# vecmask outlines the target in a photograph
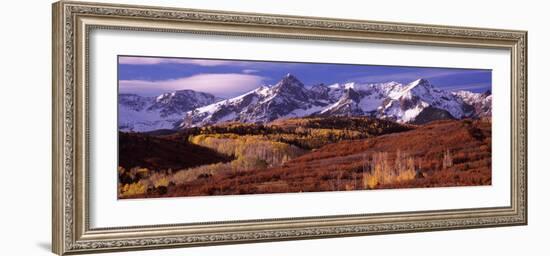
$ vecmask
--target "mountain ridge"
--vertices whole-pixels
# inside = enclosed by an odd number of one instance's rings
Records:
[[[313,116],[364,116],[395,121],[399,123],[423,123],[427,120],[475,118],[491,117],[492,96],[489,91],[484,93],[476,93],[468,91],[450,91],[438,88],[422,77],[406,85],[396,82],[362,84],[354,82],[328,85],[318,84],[307,87],[294,75],[288,73],[277,84],[270,86],[263,85],[253,90],[229,99],[220,99],[210,94],[188,90],[166,93],[154,98],[157,105],[153,104],[148,105],[152,98],[119,94],[119,110],[122,105],[133,114],[145,112],[146,121],[136,119],[133,126],[119,122],[119,129],[126,131],[143,131],[159,129],[177,129],[219,124],[224,122],[267,123],[280,119]],[[147,111],[155,111],[159,113],[157,119],[147,117]],[[165,100],[171,100],[166,103],[159,104]],[[177,98],[177,94],[185,96]],[[435,113],[432,118],[429,113]],[[420,116],[421,120],[416,120]]]

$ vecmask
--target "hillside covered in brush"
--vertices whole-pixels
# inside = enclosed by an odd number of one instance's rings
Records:
[[[242,172],[221,172],[206,179],[188,180],[169,188],[165,196],[192,195],[254,194],[263,193],[352,190],[367,189],[456,186],[491,185],[491,140],[490,123],[482,121],[444,121],[435,123],[406,132],[389,134],[360,140],[348,140],[324,146],[317,150],[303,154],[278,166],[267,168],[250,169]]]
[[[487,120],[438,121],[423,125],[405,125],[386,120],[364,117],[309,117],[279,120],[264,124],[229,123],[147,135],[130,133],[123,136],[135,139],[135,135],[143,143],[146,139],[168,145],[193,149],[193,154],[182,154],[180,150],[173,151],[167,150],[155,154],[159,162],[184,161],[203,162],[203,164],[170,169],[145,163],[133,163],[119,168],[121,173],[133,174],[146,167],[139,178],[128,184],[121,184],[120,198],[270,193],[416,187],[483,185],[491,185],[491,122]]]

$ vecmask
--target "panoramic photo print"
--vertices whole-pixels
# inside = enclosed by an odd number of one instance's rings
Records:
[[[337,191],[491,185],[492,70],[470,69],[288,62],[157,57],[118,56],[118,199]]]

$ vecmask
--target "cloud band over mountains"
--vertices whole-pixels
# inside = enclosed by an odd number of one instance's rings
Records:
[[[157,94],[168,91],[182,90],[186,89],[210,93],[222,97],[229,97],[238,92],[242,93],[253,90],[262,84],[265,79],[264,77],[250,74],[229,73],[225,74],[199,74],[182,78],[156,81],[138,80],[119,80],[119,92],[124,93],[151,94]]]

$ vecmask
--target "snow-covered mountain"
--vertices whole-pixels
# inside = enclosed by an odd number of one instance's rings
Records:
[[[441,119],[479,118],[491,116],[491,105],[492,97],[490,93],[475,93],[467,91],[453,92],[438,88],[425,79],[419,79],[408,84],[402,84],[395,82],[367,84],[351,83],[326,85],[322,84],[307,87],[294,76],[288,73],[280,82],[271,86],[261,86],[256,89],[236,97],[224,100],[216,99],[213,95],[187,90],[164,94],[154,98],[141,97],[136,95],[124,94],[119,95],[119,130],[146,131],[161,129],[170,129],[203,126],[235,121],[247,123],[267,123],[278,119],[311,116],[367,116],[396,121],[402,123],[424,123]]]
[[[289,74],[274,86],[264,86],[240,96],[196,109],[188,113],[179,127],[190,127],[208,125],[231,121],[254,123],[265,123],[278,119],[285,118],[311,116],[368,116],[392,120],[402,123],[423,123],[440,119],[457,119],[469,117],[475,118],[479,117],[490,116],[491,110],[491,94],[483,94],[466,91],[452,92],[437,88],[424,79],[420,79],[405,85],[395,82],[368,84],[353,83],[326,85],[314,85],[308,89],[295,77]]]
[[[297,79],[288,73],[280,82],[271,87],[263,86],[237,97],[225,100],[188,112],[180,126],[187,127],[208,125],[230,121],[236,121],[248,123],[264,123],[283,118],[299,117],[308,116],[319,112],[330,103],[330,99],[321,97],[321,93],[314,90],[309,90]]]
[[[185,116],[187,112],[196,108],[210,104],[220,100],[211,94],[189,90],[181,90],[163,94],[156,97],[146,97],[133,94],[119,94],[118,98],[119,112],[119,119],[118,124],[119,130],[126,131],[148,131],[162,129],[174,129],[181,122],[182,116]]]
[[[478,117],[490,117],[492,114],[492,95],[490,91],[486,91],[485,93],[473,93],[469,91],[460,91],[456,92],[453,92],[453,94],[460,98],[468,105],[472,107],[473,116]]]
[[[403,123],[410,122],[414,122],[417,116],[426,109],[433,111],[434,108],[439,110],[448,112],[449,116],[457,119],[471,116],[471,112],[462,99],[451,92],[437,88],[424,79],[419,79],[403,87],[397,92],[389,97],[378,109],[377,114],[378,117],[392,119]]]
[[[366,84],[351,83],[343,84],[335,84],[328,87],[332,90],[332,95],[338,95],[338,98],[329,106],[320,112],[319,114],[328,116],[332,115],[345,116],[377,116],[376,113],[384,101],[389,98],[393,97],[399,93],[402,89],[402,85],[395,82],[390,82],[388,83]]]

